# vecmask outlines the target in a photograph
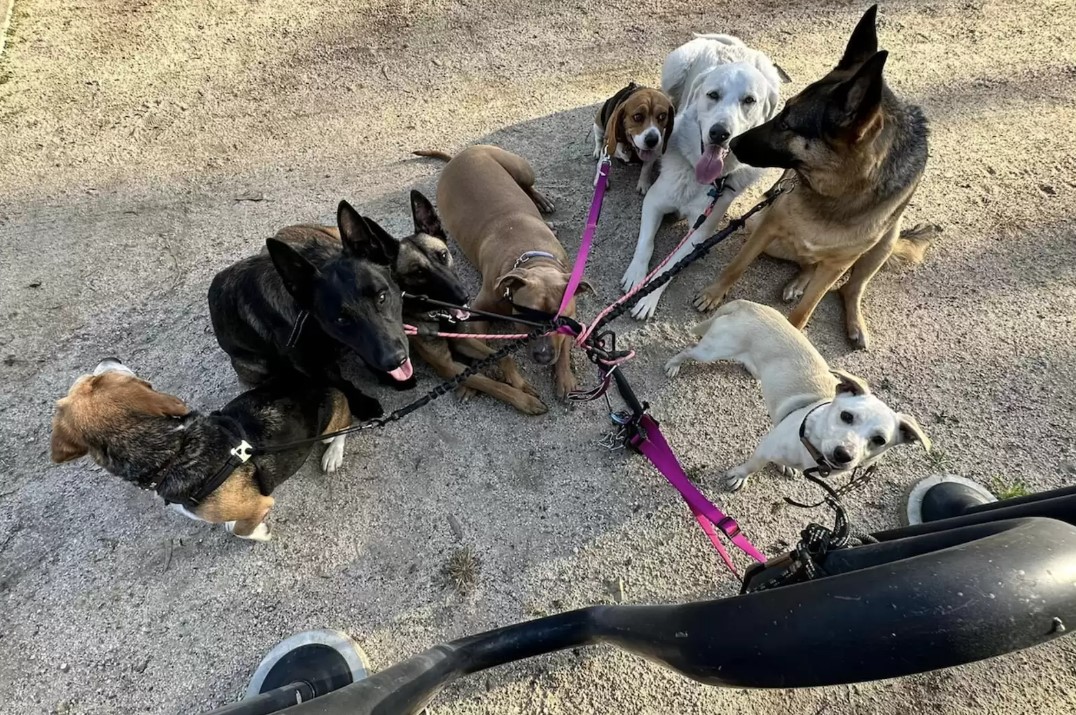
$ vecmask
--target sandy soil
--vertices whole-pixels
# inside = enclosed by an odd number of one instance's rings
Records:
[[[265,0],[16,0],[9,43],[0,62],[0,378],[0,696],[0,711],[15,713],[197,712],[234,700],[260,658],[278,639],[307,628],[336,627],[356,636],[379,668],[440,641],[526,618],[614,598],[607,584],[621,578],[626,603],[668,602],[731,595],[735,590],[676,495],[640,460],[595,447],[608,422],[599,404],[529,420],[486,398],[464,405],[446,398],[390,430],[350,441],[344,471],[328,479],[311,464],[278,492],[272,544],[253,545],[163,511],[155,500],[84,463],[50,467],[47,450],[50,407],[74,378],[105,355],[118,354],[156,385],[208,410],[236,395],[238,383],[211,335],[203,296],[213,272],[251,251],[283,224],[329,219],[343,196],[399,234],[409,224],[405,194],[413,186],[432,194],[438,166],[408,157],[411,149],[493,142],[528,156],[560,209],[553,218],[568,249],[575,250],[590,196],[590,121],[595,106],[630,78],[655,82],[665,53],[697,31],[733,32],[772,54],[800,88],[832,65],[865,3],[766,2],[711,6],[672,0],[627,3],[443,0],[372,2]],[[893,405],[918,415],[939,447],[933,461],[910,447],[890,453],[876,482],[848,503],[864,529],[895,525],[908,484],[939,469],[1051,489],[1074,479],[1076,161],[1070,144],[1076,122],[1076,12],[1067,0],[1031,0],[1023,4],[891,0],[882,6],[881,42],[891,53],[887,74],[896,92],[923,105],[932,123],[931,164],[907,218],[938,222],[946,230],[924,266],[909,274],[882,273],[866,299],[874,342],[870,352],[851,352],[841,332],[836,300],[827,297],[807,333],[834,365],[867,377]],[[533,660],[465,680],[434,701],[431,713],[1011,713],[1075,711],[1076,642],[1071,639],[985,663],[887,682],[808,691],[749,692],[706,688],[613,649],[588,649]],[[767,427],[759,390],[740,369],[692,367],[670,383],[660,364],[688,341],[689,298],[736,249],[734,241],[685,274],[666,295],[657,321],[619,324],[639,356],[629,371],[701,484],[772,554],[816,514],[780,508],[782,495],[810,496],[805,484],[765,475],[738,494],[723,494],[719,473],[742,459]],[[583,306],[586,315],[612,298],[635,241],[640,202],[626,169],[616,169],[589,275],[599,292]],[[763,260],[739,283],[734,295],[774,303],[791,267]],[[463,597],[441,584],[441,566],[462,546],[482,559],[474,593]],[[551,382],[531,365],[532,377],[552,402]],[[668,226],[661,239],[670,246],[683,226]],[[386,393],[385,404],[400,405],[411,395]]]

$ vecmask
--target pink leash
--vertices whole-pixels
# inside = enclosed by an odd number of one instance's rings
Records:
[[[608,184],[608,179],[611,166],[611,160],[603,151],[594,180],[595,189],[585,228],[581,238],[580,247],[556,317],[560,317],[567,309],[583,277],[586,265],[599,219],[605,194]]]
[[[690,481],[654,419],[648,415],[643,415],[639,422],[640,429],[631,440],[631,444],[642,453],[681,495],[729,570],[738,578],[738,574],[728,552],[715,532],[715,527],[723,533],[736,547],[759,563],[764,563],[766,559],[742,532],[736,521],[722,512],[699,491]]]

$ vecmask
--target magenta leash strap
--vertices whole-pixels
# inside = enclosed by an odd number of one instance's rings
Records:
[[[742,532],[734,519],[724,514],[692,484],[660,430],[656,421],[648,415],[642,415],[639,424],[642,429],[632,440],[632,445],[641,452],[681,495],[726,565],[733,574],[737,573],[729,554],[714,530],[719,530],[739,549],[759,563],[764,563],[766,559]]]
[[[595,178],[595,189],[586,225],[581,240],[575,263],[556,315],[560,317],[566,310],[576,291],[583,277],[587,261],[599,219],[611,167],[611,160],[603,153]]]

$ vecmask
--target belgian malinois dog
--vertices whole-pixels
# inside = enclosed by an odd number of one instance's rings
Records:
[[[745,270],[761,253],[800,264],[802,270],[782,291],[785,302],[799,301],[788,317],[791,323],[802,330],[825,293],[848,271],[850,279],[839,289],[845,306],[847,335],[858,348],[867,348],[869,339],[861,304],[864,289],[879,269],[891,258],[914,264],[920,262],[936,227],[924,224],[902,233],[901,218],[924,172],[928,154],[926,118],[918,107],[902,103],[888,88],[882,75],[888,52],[878,50],[876,27],[877,6],[872,6],[858,23],[836,68],[789,100],[778,116],[732,140],[731,149],[740,161],[758,167],[786,168],[782,181],[794,181],[796,186],[748,222],[749,236],[738,254],[714,282],[697,296],[694,304],[700,311],[716,308]]]

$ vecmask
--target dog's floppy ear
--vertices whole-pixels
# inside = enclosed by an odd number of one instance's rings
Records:
[[[312,306],[314,287],[320,276],[318,269],[309,261],[287,243],[272,237],[265,242],[275,268],[283,281],[288,292],[303,309],[308,309]]]
[[[930,452],[932,445],[931,441],[913,416],[898,412],[897,417],[899,421],[898,428],[902,443],[920,443],[927,452]]]
[[[390,265],[394,262],[399,250],[399,242],[371,219],[361,216],[347,201],[341,201],[338,207],[337,221],[344,252],[351,257],[366,259],[382,265]]]
[[[662,137],[662,155],[666,152],[674,127],[674,121],[676,109],[670,100],[670,105],[667,116],[666,123]]]
[[[190,408],[179,398],[167,393],[155,391],[149,383],[142,380],[136,381],[146,389],[132,400],[134,406],[140,413],[160,417],[181,417],[189,414]]]
[[[583,293],[594,293],[593,286],[587,281],[581,279],[575,291],[574,295],[577,296]]]
[[[510,295],[520,288],[527,284],[527,279],[525,274],[521,271],[514,269],[497,280],[496,291],[498,298],[506,298],[506,293]]]
[[[867,10],[857,24],[848,42],[843,56],[838,64],[837,69],[848,70],[864,62],[875,54],[878,50],[878,44],[876,28],[877,8],[876,3]]]
[[[849,394],[854,396],[869,395],[870,391],[869,385],[863,379],[841,370],[831,369],[831,373],[838,379],[838,383],[835,388],[835,394]]]
[[[81,432],[72,422],[71,412],[63,400],[59,400],[52,421],[52,430],[50,448],[52,461],[56,463],[63,463],[86,455],[89,450]]]
[[[611,159],[614,155],[618,143],[622,141],[626,143],[627,139],[623,124],[623,120],[626,109],[626,101],[622,100],[615,108],[608,121],[605,128],[605,152]]]
[[[858,69],[855,75],[838,87],[833,96],[833,105],[840,113],[838,123],[853,130],[854,134],[853,138],[858,141],[879,110],[884,86],[883,72],[888,53],[882,50],[870,58]]]
[[[410,197],[415,233],[422,233],[443,239],[447,238],[437,213],[431,202],[421,193],[413,189],[410,193]]]

